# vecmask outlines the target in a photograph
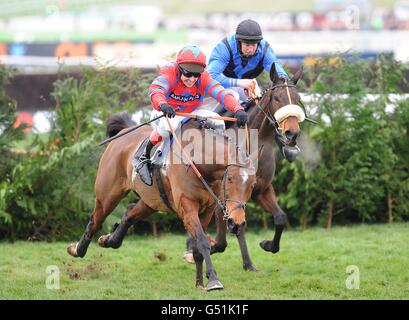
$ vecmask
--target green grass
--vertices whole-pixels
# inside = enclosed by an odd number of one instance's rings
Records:
[[[396,223],[392,225],[367,225],[348,227],[335,227],[330,233],[318,227],[306,231],[290,230],[284,233],[280,253],[275,255],[264,252],[258,246],[259,240],[272,237],[272,231],[249,233],[247,237],[251,256],[259,271],[254,274],[243,270],[237,242],[234,236],[229,236],[229,245],[225,253],[213,255],[212,259],[219,277],[226,288],[221,291],[205,292],[194,287],[195,267],[182,261],[185,239],[183,235],[163,234],[157,240],[147,236],[128,236],[119,250],[98,248],[94,241],[84,259],[74,259],[66,254],[66,243],[35,243],[21,242],[0,244],[0,299],[409,299],[409,272],[408,237],[409,225],[405,223]],[[46,289],[46,268],[49,264],[58,266],[61,277],[59,290]],[[345,283],[348,276],[345,269],[350,265],[358,266],[360,273],[360,289],[347,289]],[[154,256],[162,252],[167,258],[161,262]]]

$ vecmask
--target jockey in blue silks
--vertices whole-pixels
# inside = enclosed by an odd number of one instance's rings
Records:
[[[263,39],[262,32],[259,24],[255,20],[248,19],[243,21],[237,26],[236,33],[225,38],[214,48],[209,59],[208,70],[213,79],[219,82],[224,88],[233,88],[239,95],[241,101],[246,101],[247,99],[244,89],[248,92],[253,92],[256,83],[253,79],[257,77],[265,70],[269,73],[273,63],[275,63],[276,70],[280,78],[288,78],[287,74],[279,62],[268,42]]]

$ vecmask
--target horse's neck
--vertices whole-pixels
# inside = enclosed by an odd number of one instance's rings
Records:
[[[270,122],[266,116],[266,114],[269,114],[267,108],[270,98],[269,96],[265,96],[265,97],[260,103],[260,107],[264,110],[262,111],[258,106],[253,106],[250,112],[249,117],[250,119],[249,124],[249,128],[258,130],[258,148],[259,148],[257,176],[267,178],[267,181],[271,182],[271,176],[275,169],[275,156],[273,148],[275,131],[274,129],[274,125]]]

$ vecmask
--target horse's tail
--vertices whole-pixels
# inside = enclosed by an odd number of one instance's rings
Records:
[[[108,118],[107,123],[107,134],[110,138],[114,136],[119,132],[124,129],[131,126],[136,125],[136,122],[134,122],[128,112],[124,111],[113,115]]]

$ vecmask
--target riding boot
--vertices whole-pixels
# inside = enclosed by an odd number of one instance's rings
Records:
[[[136,155],[135,160],[134,158],[133,164],[135,168],[136,173],[140,176],[141,180],[146,184],[150,186],[152,185],[151,166],[151,160],[150,153],[154,145],[149,139],[148,141],[143,152],[140,156]]]

